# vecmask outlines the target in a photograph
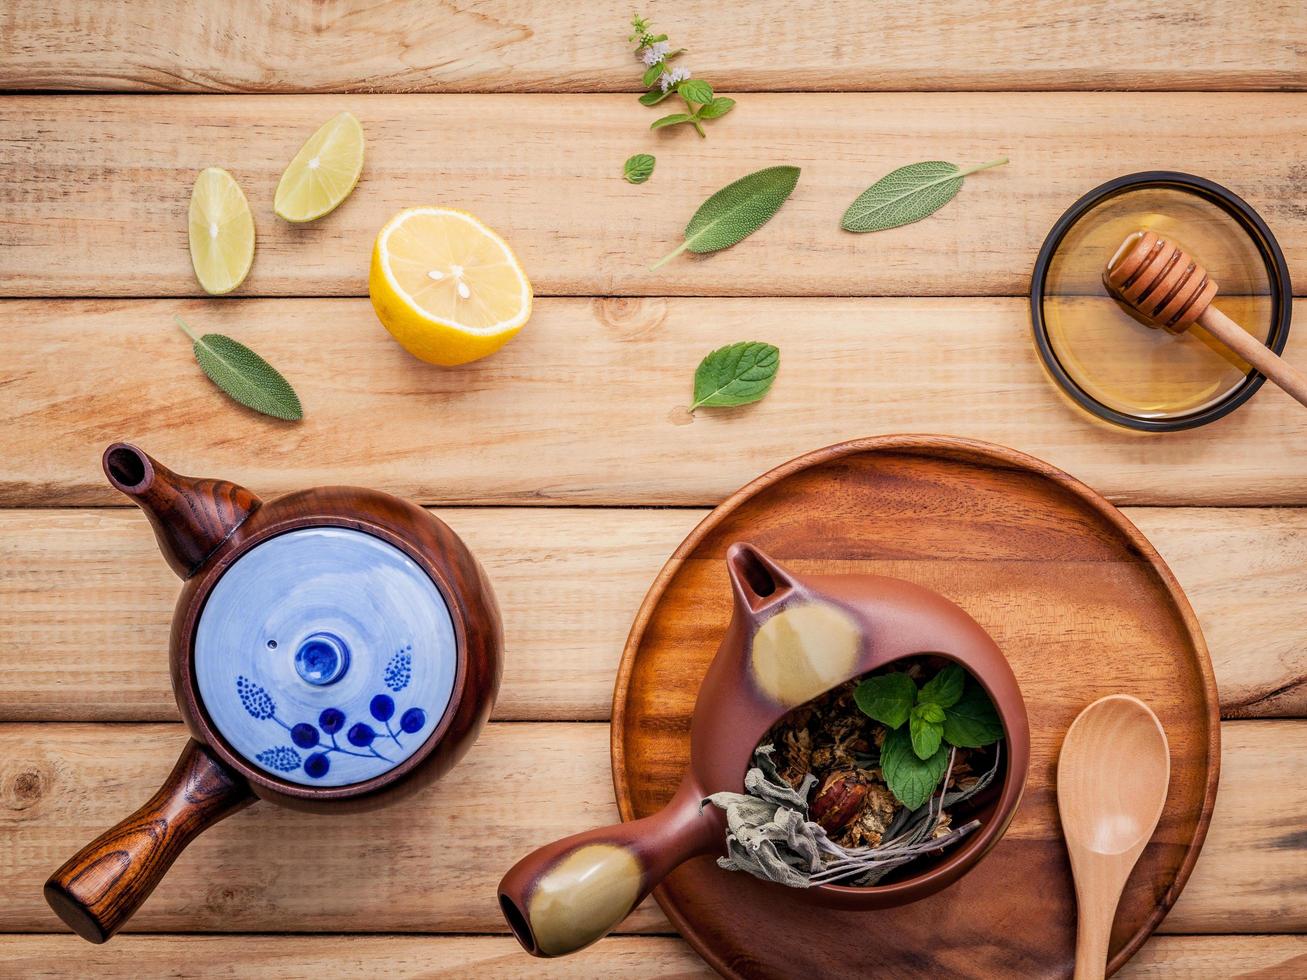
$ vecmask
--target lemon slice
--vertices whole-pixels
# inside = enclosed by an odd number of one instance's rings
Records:
[[[513,253],[503,239],[476,218],[458,210],[422,206],[400,212],[381,229],[375,242],[369,279],[370,295],[379,320],[406,350],[427,362],[449,366],[469,362],[493,353],[515,336],[531,315],[532,287]]]
[[[287,221],[298,223],[312,221],[329,213],[345,200],[357,184],[363,167],[364,151],[364,134],[359,122],[350,112],[342,112],[321,126],[302,147],[285,170],[276,189],[274,201],[274,212]]]
[[[245,196],[232,176],[224,169],[212,167],[202,171],[196,178],[189,207],[189,247],[194,270],[201,287],[211,295],[230,292],[241,284],[250,270],[254,255],[255,239],[253,219]]]

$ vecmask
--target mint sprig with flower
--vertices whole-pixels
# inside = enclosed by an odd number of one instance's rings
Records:
[[[649,22],[637,14],[632,20],[633,31],[628,40],[636,45],[635,55],[646,66],[641,82],[648,91],[639,97],[641,105],[654,106],[675,93],[685,102],[685,111],[666,115],[652,122],[650,129],[660,129],[681,124],[691,124],[701,137],[707,137],[701,122],[723,116],[734,107],[735,101],[729,98],[716,96],[710,84],[701,79],[693,78],[690,70],[683,65],[672,65],[672,61],[685,53],[685,48],[672,50],[666,34],[653,34]]]

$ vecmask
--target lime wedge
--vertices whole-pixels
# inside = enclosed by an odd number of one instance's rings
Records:
[[[364,135],[359,121],[349,112],[342,112],[322,125],[301,148],[283,173],[275,193],[274,212],[287,221],[299,223],[315,220],[332,211],[348,197],[360,178],[364,156]]]
[[[202,171],[196,178],[189,207],[189,245],[193,267],[199,283],[208,294],[221,294],[230,292],[241,284],[250,270],[254,256],[255,236],[253,220],[246,198],[233,177],[225,169],[210,167]]]

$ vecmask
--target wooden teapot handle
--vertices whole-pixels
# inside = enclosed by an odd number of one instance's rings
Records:
[[[56,914],[80,936],[94,943],[104,943],[118,931],[148,897],[189,842],[207,828],[256,800],[247,783],[222,765],[202,744],[190,739],[164,785],[144,806],[84,847],[49,878],[44,887],[45,898]]]

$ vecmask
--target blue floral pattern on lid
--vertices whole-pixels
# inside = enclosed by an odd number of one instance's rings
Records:
[[[398,765],[424,743],[451,700],[456,657],[452,619],[435,585],[402,551],[361,531],[324,527],[290,532],[256,546],[221,577],[206,602],[195,639],[195,670],[204,705],[216,728],[238,753],[274,776],[305,785],[338,786],[370,779]]]

